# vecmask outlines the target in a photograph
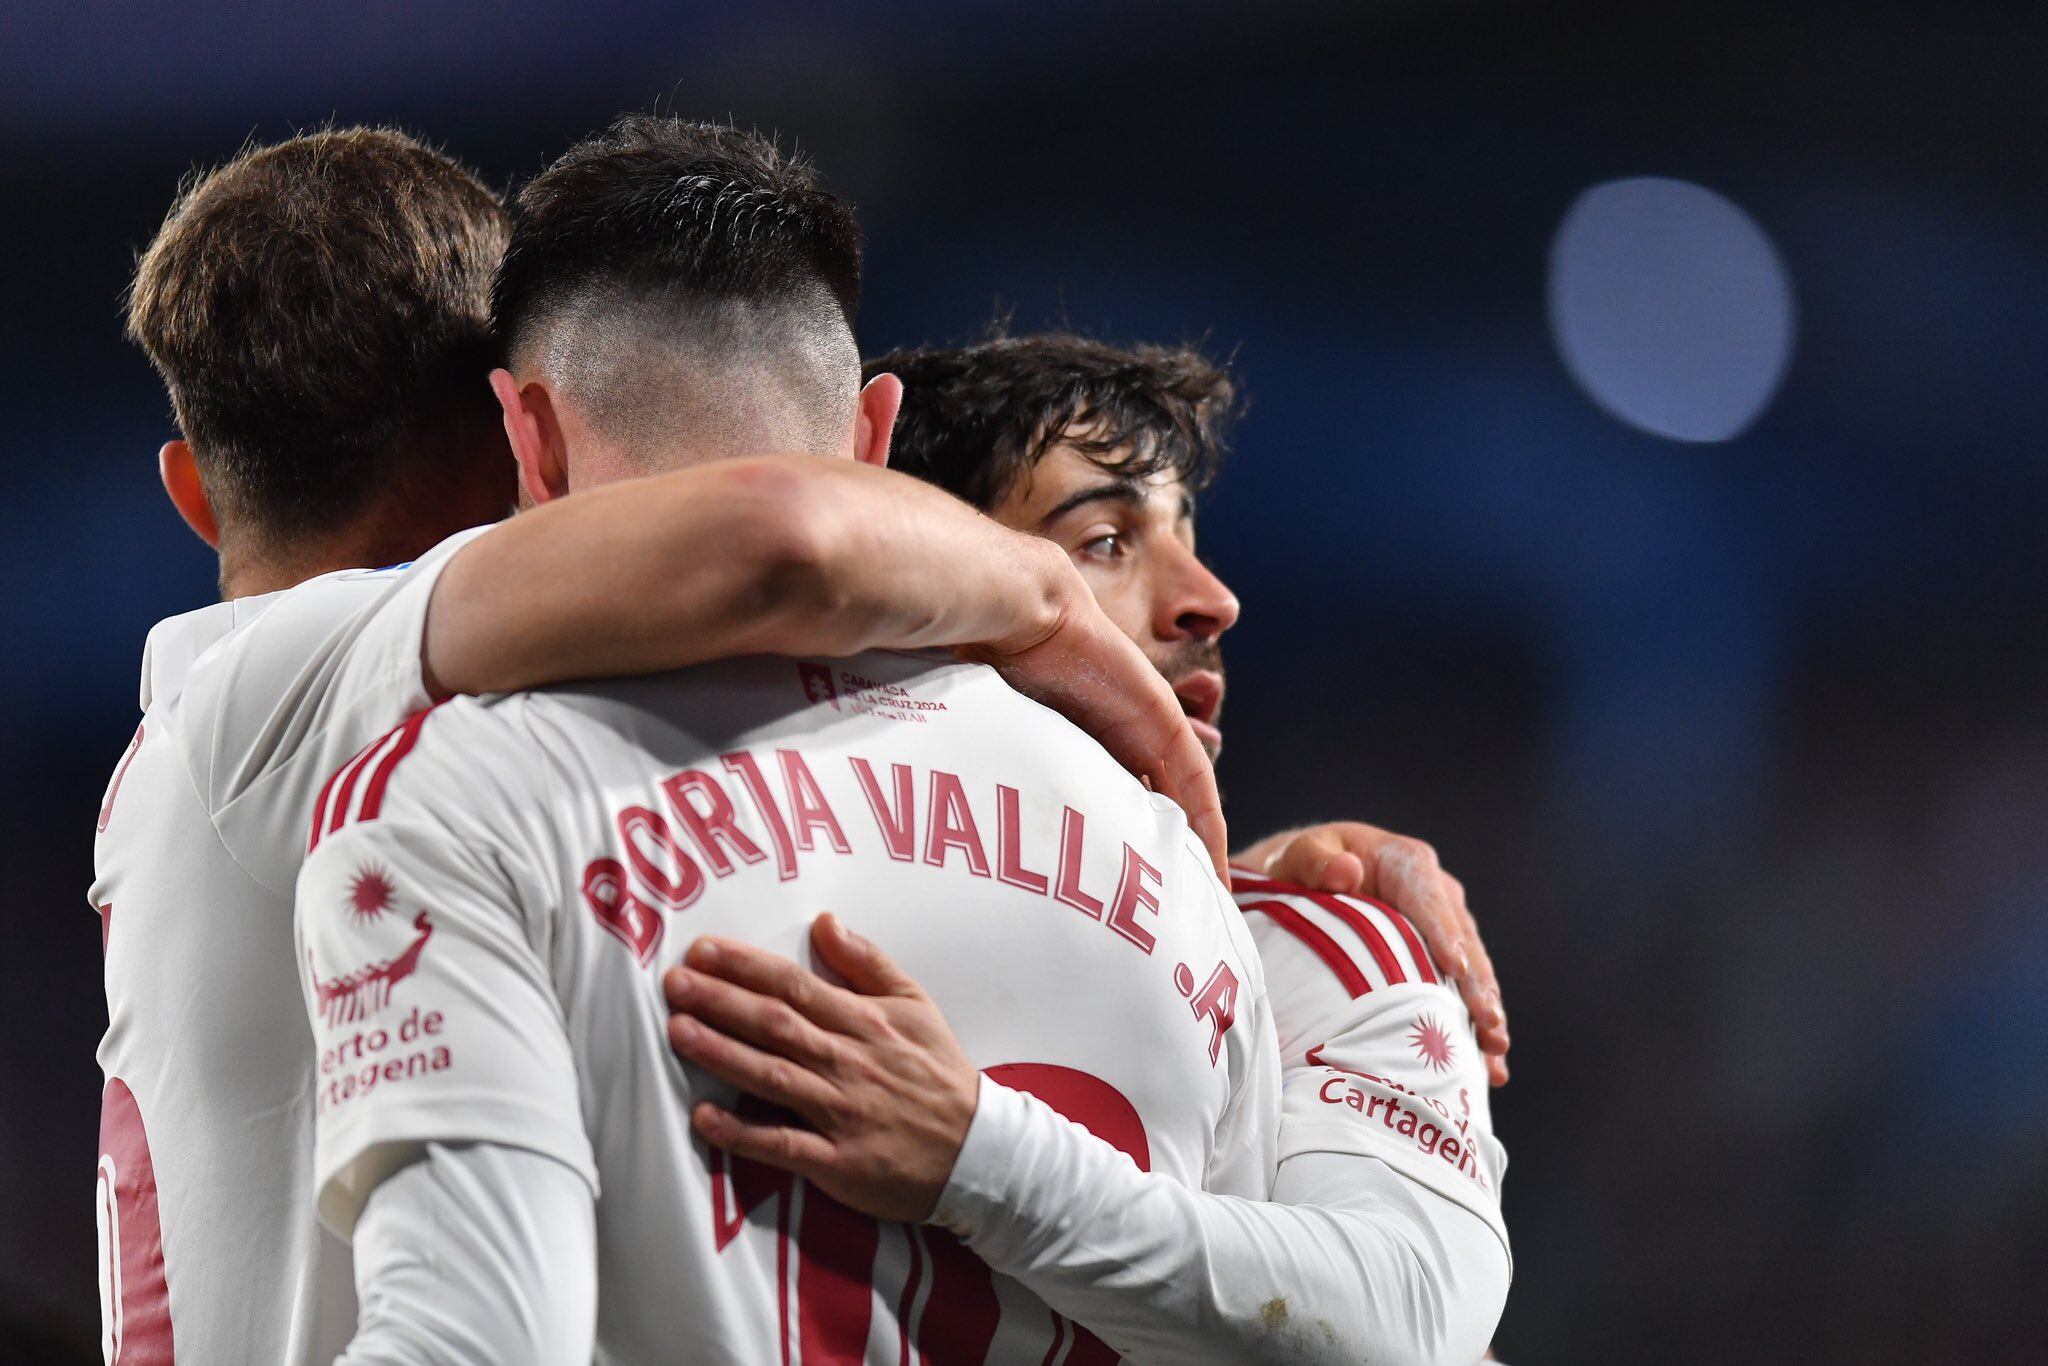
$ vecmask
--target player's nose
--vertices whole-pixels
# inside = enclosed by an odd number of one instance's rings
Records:
[[[1232,627],[1240,617],[1240,603],[1228,587],[1190,548],[1176,547],[1166,565],[1166,578],[1159,601],[1159,620],[1154,624],[1164,640],[1213,640]]]

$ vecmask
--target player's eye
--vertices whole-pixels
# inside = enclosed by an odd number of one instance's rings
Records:
[[[1080,553],[1091,558],[1106,560],[1122,559],[1127,552],[1125,537],[1119,532],[1106,532],[1084,540],[1079,547]]]

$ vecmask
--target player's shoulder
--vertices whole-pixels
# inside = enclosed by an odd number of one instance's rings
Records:
[[[147,633],[142,656],[139,707],[145,713],[178,697],[195,664],[249,623],[282,596],[282,591],[218,602],[160,620]]]
[[[199,689],[228,692],[273,673],[297,674],[338,648],[347,648],[378,608],[415,580],[431,579],[456,551],[491,528],[480,527],[453,534],[416,559],[380,567],[346,568],[314,576],[287,588],[215,605],[221,614],[200,620],[201,614],[186,614],[212,633],[189,659],[187,681]]]
[[[1265,958],[1268,979],[1277,995],[1287,988],[1307,988],[1324,997],[1339,993],[1354,1000],[1415,986],[1438,987],[1445,979],[1413,924],[1397,910],[1371,899],[1321,892],[1233,867],[1230,890]]]
[[[327,775],[314,803],[306,847],[309,854],[338,831],[374,824],[391,813],[428,814],[443,824],[456,823],[462,813],[477,813],[486,803],[539,799],[544,776],[521,718],[524,694],[478,698],[459,696],[418,709],[364,746]]]

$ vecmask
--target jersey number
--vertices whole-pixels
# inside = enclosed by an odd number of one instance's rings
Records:
[[[866,1360],[874,1295],[873,1281],[882,1225],[791,1175],[759,1163],[712,1153],[714,1237],[721,1251],[737,1237],[750,1212],[771,1198],[777,1199],[777,1269],[782,1366],[841,1366]],[[978,1366],[985,1361],[1000,1322],[1000,1306],[991,1269],[951,1235],[937,1229],[904,1227],[910,1259],[897,1314],[902,1361],[939,1366]],[[991,1079],[1035,1097],[1132,1158],[1142,1170],[1149,1170],[1149,1147],[1137,1109],[1111,1085],[1083,1071],[1050,1064],[1007,1064],[986,1069]],[[1071,1366],[1113,1366],[1118,1355],[1092,1333],[1049,1311],[1050,1344],[1043,1361]],[[795,1340],[792,1344],[790,1250],[795,1247]],[[763,1113],[742,1096],[740,1112]],[[791,1221],[801,1193],[800,1215],[792,1238]],[[923,1290],[924,1311],[914,1314]]]
[[[153,1165],[140,1111],[128,1086],[117,1077],[108,1082],[103,1097],[96,1202],[103,1357],[108,1366],[171,1366],[175,1356]]]

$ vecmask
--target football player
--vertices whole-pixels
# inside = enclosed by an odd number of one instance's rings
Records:
[[[940,1003],[883,951],[830,918],[820,921],[813,949],[846,987],[743,941],[701,939],[667,980],[680,1055],[784,1112],[746,1114],[709,1102],[698,1106],[698,1131],[732,1156],[790,1172],[863,1212],[930,1221],[1135,1361],[1473,1362],[1484,1350],[1504,1304],[1511,1264],[1498,1193],[1506,1155],[1491,1131],[1486,1072],[1472,1019],[1405,917],[1375,901],[1273,879],[1263,861],[1235,872],[1232,887],[1260,948],[1285,1068],[1274,1204],[1257,1204],[1163,1180],[974,1064],[951,1036]],[[893,462],[1066,549],[1106,610],[1174,685],[1212,752],[1221,747],[1222,635],[1236,620],[1239,604],[1195,552],[1194,503],[1218,461],[1235,391],[1229,375],[1189,348],[1118,348],[1066,334],[889,354],[870,364],[905,380]],[[1427,863],[1434,854],[1382,840],[1378,848]],[[1380,832],[1336,830],[1316,838],[1373,841]]]

